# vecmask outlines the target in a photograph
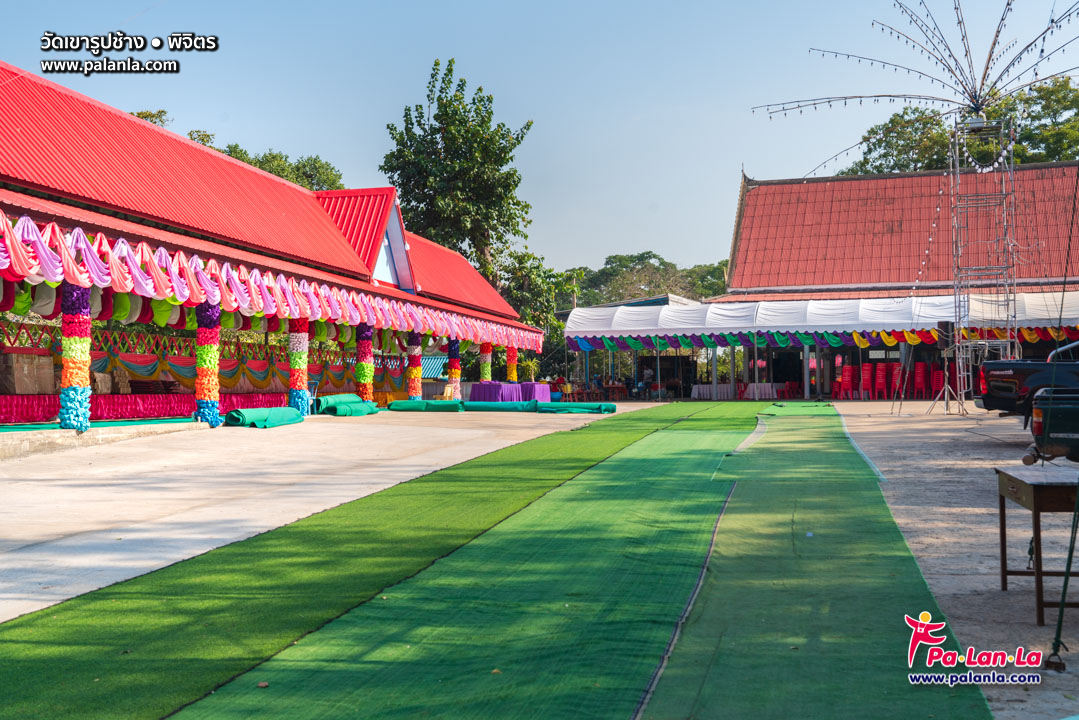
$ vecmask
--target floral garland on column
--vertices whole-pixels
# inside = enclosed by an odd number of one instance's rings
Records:
[[[507,372],[507,381],[516,383],[518,381],[517,368],[518,352],[516,347],[507,346],[506,350]]]
[[[374,363],[372,343],[373,329],[371,325],[361,323],[357,328],[356,362],[355,379],[358,393],[362,400],[371,402],[374,400],[373,393]]]
[[[408,394],[410,400],[422,400],[422,351],[421,344],[422,338],[419,332],[409,331],[407,341],[407,351],[408,363],[406,371]]]
[[[461,380],[460,341],[456,339],[452,339],[448,341],[447,351],[449,384],[452,389],[452,398],[456,400],[461,400]]]
[[[211,428],[218,427],[222,422],[219,410],[220,385],[219,380],[220,340],[220,305],[204,301],[195,307],[196,331],[196,371],[195,390],[196,408],[195,419],[208,423]]]
[[[308,336],[309,322],[306,318],[289,319],[289,407],[296,408],[303,416],[309,414],[310,396],[307,388],[309,355],[308,356],[309,340]]]
[[[491,381],[491,368],[493,347],[491,342],[483,342],[480,348],[480,381]]]
[[[90,290],[64,281],[62,285],[62,297],[61,301],[62,319],[61,333],[62,339],[62,365],[59,420],[61,428],[85,432],[90,428],[90,397],[91,391],[89,375],[90,369],[91,328],[90,309]]]

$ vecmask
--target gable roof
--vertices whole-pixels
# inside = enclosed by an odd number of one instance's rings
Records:
[[[370,271],[350,247],[311,191],[6,63],[0,62],[0,82],[8,111],[0,125],[0,181],[121,214],[137,221],[149,221],[205,238],[353,276],[370,277]]]
[[[950,294],[953,275],[951,197],[951,175],[946,171],[920,173],[767,181],[745,178],[728,274],[728,292],[723,301],[809,298],[820,299],[859,295],[909,295],[917,279],[918,293]],[[1021,248],[1016,266],[1017,284],[1030,290],[1062,281],[1067,266],[1069,275],[1079,276],[1079,215],[1075,209],[1079,187],[1079,162],[1017,166],[1015,173],[1016,217],[1015,236]],[[964,192],[999,192],[1000,173],[963,174]],[[969,265],[1000,264],[989,258],[989,242],[971,243]],[[971,223],[971,240],[987,241],[994,230],[985,221]],[[1071,234],[1076,234],[1069,262],[1068,247]]]
[[[320,204],[364,264],[369,268],[374,268],[391,213],[395,209],[396,189],[392,187],[321,191],[315,193]]]
[[[406,231],[405,235],[409,246],[408,252],[418,294],[481,310],[510,318],[518,318],[519,314],[506,302],[494,287],[459,253],[410,232]]]

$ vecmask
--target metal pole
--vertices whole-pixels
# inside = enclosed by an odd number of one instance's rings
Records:
[[[808,346],[803,346],[802,350],[803,368],[803,389],[804,387],[803,399],[808,400],[810,399],[810,350]]]
[[[718,363],[718,348],[712,348],[711,359],[712,387],[711,396],[711,400],[714,401],[718,400],[718,373],[717,369]]]
[[[753,353],[754,385],[754,400],[759,400],[759,371],[757,353],[756,333],[754,333],[752,337]]]
[[[661,377],[660,372],[661,372],[659,351],[658,348],[655,350],[656,368],[657,399],[661,398],[662,390],[662,385],[660,377]]]
[[[729,357],[730,367],[729,380],[732,400],[737,400],[736,361],[736,356],[735,358],[736,348],[732,344],[729,348]]]

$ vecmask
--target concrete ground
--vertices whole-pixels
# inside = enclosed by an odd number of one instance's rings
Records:
[[[393,485],[544,434],[579,427],[605,416],[520,413],[385,413],[355,418],[312,417],[302,424],[264,430],[227,427],[209,430],[190,423],[187,431],[147,435],[108,444],[77,447],[0,461],[0,622],[280,526]],[[622,403],[619,413],[647,407],[645,403]]]
[[[900,415],[890,415],[891,402],[836,402],[854,442],[872,459],[888,481],[880,484],[894,516],[961,645],[992,650],[1013,650],[1017,646],[1049,652],[1054,634],[1057,609],[1046,609],[1046,626],[1036,626],[1033,578],[1011,577],[1007,593],[1000,590],[997,481],[994,467],[1018,464],[1032,438],[1016,418],[1005,418],[970,406],[970,416],[944,416],[939,406],[933,415],[927,416],[928,401],[905,402]],[[996,717],[1008,720],[1043,718],[1053,720],[1079,713],[1079,609],[1065,611],[1064,641],[1073,651],[1064,655],[1068,668],[1065,674],[1042,670],[1042,686],[982,686]],[[1071,517],[1064,513],[1043,515],[1043,543],[1045,568],[1063,569]],[[1031,513],[1009,501],[1008,510],[1009,567],[1025,569],[1031,532]],[[1047,579],[1045,599],[1060,600],[1060,579]],[[1079,598],[1079,585],[1073,582],[1069,598]],[[1066,461],[1054,461],[1063,466],[1079,467]]]

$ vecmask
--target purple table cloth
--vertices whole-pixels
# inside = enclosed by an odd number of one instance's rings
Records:
[[[517,402],[522,400],[522,392],[520,384],[490,382],[477,382],[471,387],[470,401],[479,402]]]
[[[550,387],[547,383],[522,382],[520,384],[522,400],[527,401],[532,400],[536,400],[540,402],[551,402],[550,391]]]

